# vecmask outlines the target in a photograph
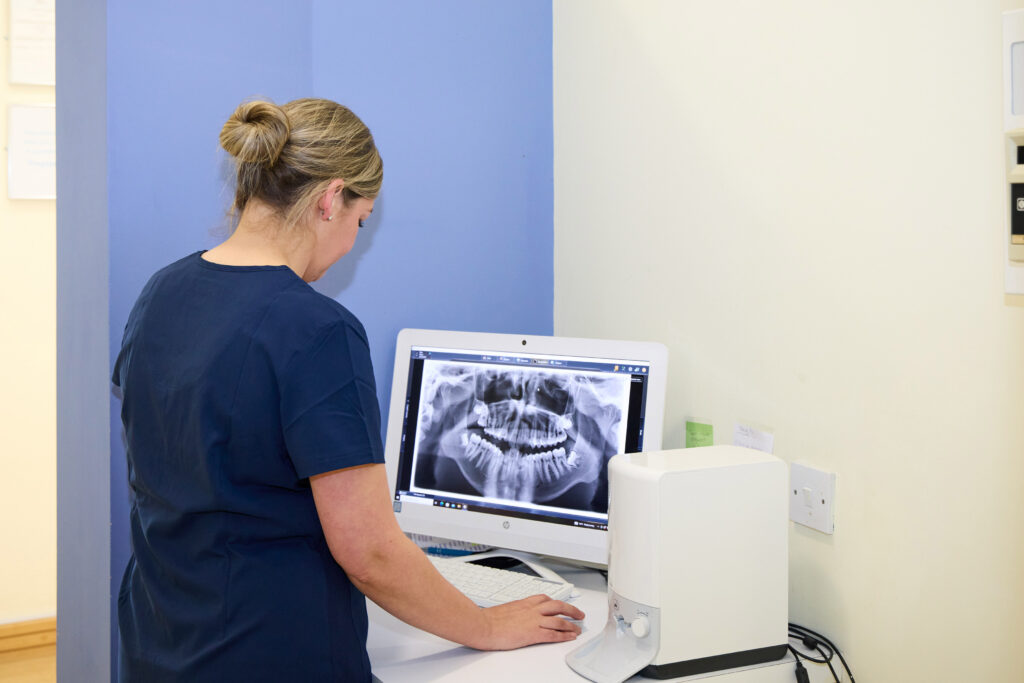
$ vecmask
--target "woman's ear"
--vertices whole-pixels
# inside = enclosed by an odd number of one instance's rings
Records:
[[[326,220],[330,220],[333,218],[334,208],[333,204],[336,197],[341,193],[344,188],[344,180],[340,179],[334,179],[329,184],[318,200],[317,205],[321,219]]]

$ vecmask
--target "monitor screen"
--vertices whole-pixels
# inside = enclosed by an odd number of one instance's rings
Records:
[[[607,462],[614,454],[660,449],[666,350],[661,344],[418,330],[404,330],[399,336],[385,456],[397,517],[406,531],[598,563],[606,563],[607,492]]]

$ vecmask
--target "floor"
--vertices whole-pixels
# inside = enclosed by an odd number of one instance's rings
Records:
[[[0,653],[0,682],[7,683],[56,683],[56,645],[38,647]]]

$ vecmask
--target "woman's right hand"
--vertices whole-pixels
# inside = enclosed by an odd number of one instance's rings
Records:
[[[564,642],[574,640],[582,632],[577,622],[585,618],[585,614],[573,605],[540,594],[523,599],[484,609],[482,611],[488,625],[487,633],[481,634],[480,643],[466,643],[477,650],[508,650],[539,643]]]

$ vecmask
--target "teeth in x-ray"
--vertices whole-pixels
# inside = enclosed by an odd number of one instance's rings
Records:
[[[577,468],[578,457],[574,458],[572,463],[566,457],[564,448],[560,447],[553,450],[530,454],[522,457],[521,469],[530,472],[543,483],[549,483],[568,474],[573,469]],[[575,456],[575,451],[570,457]]]
[[[502,452],[498,447],[482,438],[477,434],[474,433],[468,436],[464,434],[461,440],[465,449],[465,454],[468,459],[479,464],[487,464],[491,459],[503,456]]]
[[[477,423],[481,426],[486,426],[488,421],[488,409],[487,404],[482,401],[477,400],[474,405],[473,411],[478,417]]]
[[[549,426],[541,428],[519,427],[510,427],[506,424],[499,424],[492,417],[484,430],[485,434],[499,440],[522,445],[528,445],[533,448],[553,445],[565,442],[567,437],[565,430]]]
[[[469,435],[464,434],[462,439],[466,457],[470,461],[481,467],[496,468],[497,473],[507,480],[520,481],[526,478],[538,480],[542,483],[549,483],[567,475],[579,466],[579,458],[574,450],[567,458],[565,448],[561,447],[547,451],[522,455],[514,448],[505,453],[498,447],[474,433]]]
[[[484,429],[484,433],[493,438],[520,445],[528,445],[532,448],[554,445],[566,441],[566,435],[550,431],[532,430],[528,429],[510,430],[505,427],[488,427]]]
[[[441,454],[453,460],[471,485],[484,495],[531,501],[553,500],[578,484],[596,486],[604,464],[617,442],[628,384],[619,378],[605,379],[568,373],[522,369],[484,370],[454,363],[434,365],[436,369],[424,376],[425,399],[421,414],[429,428],[440,430]],[[452,416],[456,404],[463,413],[453,422],[439,416]],[[442,411],[433,411],[434,404],[447,407]]]

